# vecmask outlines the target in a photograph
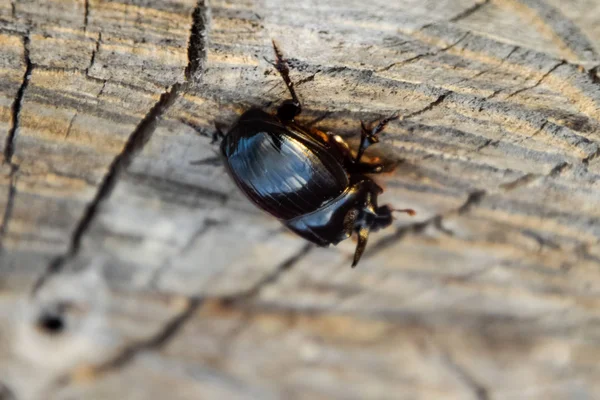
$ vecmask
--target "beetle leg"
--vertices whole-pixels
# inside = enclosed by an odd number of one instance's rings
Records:
[[[294,89],[294,85],[289,76],[289,67],[280,50],[274,40],[272,43],[276,58],[276,62],[272,64],[277,70],[284,81],[292,98],[291,100],[284,101],[278,109],[278,117],[284,120],[292,120],[301,113],[302,107]]]
[[[212,144],[214,144],[222,140],[225,136],[225,135],[221,128],[215,123],[215,130],[212,135],[211,145]]]
[[[361,227],[358,231],[358,243],[356,248],[352,265],[352,268],[356,267],[366,247],[368,239],[369,231],[369,227]]]
[[[220,156],[215,156],[213,157],[209,157],[204,159],[193,161],[190,162],[189,165],[198,166],[208,165],[213,166],[218,166],[222,165],[222,160]]]
[[[343,223],[343,228],[347,236],[350,237],[352,234],[354,230],[354,226],[357,218],[358,218],[359,212],[357,209],[352,209],[354,210],[351,210],[345,215]]]
[[[364,153],[367,148],[371,145],[379,142],[378,134],[384,129],[387,124],[391,121],[399,118],[400,117],[396,114],[379,121],[377,125],[373,128],[370,131],[362,120],[361,123],[361,140],[359,148],[355,159],[355,163],[359,164]]]

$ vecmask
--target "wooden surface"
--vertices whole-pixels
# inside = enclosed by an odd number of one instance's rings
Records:
[[[600,0],[373,0],[283,0],[0,0],[0,149],[5,159],[0,172],[0,374],[0,399],[330,399],[592,399],[600,397],[600,38]],[[284,230],[278,222],[254,209],[240,194],[214,159],[218,147],[210,142],[215,123],[229,127],[240,113],[254,105],[272,110],[288,94],[270,63],[274,38],[288,59],[305,111],[299,121],[347,136],[355,145],[361,121],[399,113],[403,118],[389,125],[374,153],[403,163],[378,181],[387,188],[380,201],[418,210],[415,218],[399,216],[393,227],[373,235],[359,269],[349,269],[354,244],[350,239],[334,248],[314,248]],[[66,329],[54,335],[35,325],[41,314],[61,317]]]

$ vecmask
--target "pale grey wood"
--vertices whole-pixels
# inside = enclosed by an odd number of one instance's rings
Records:
[[[0,205],[4,210],[1,259],[3,323],[2,384],[20,398],[250,398],[565,399],[598,397],[598,267],[600,263],[599,166],[600,99],[597,1],[512,0],[392,1],[171,1],[22,0],[0,4],[0,142],[7,162],[0,181]],[[418,210],[415,219],[400,215],[389,230],[373,234],[361,266],[351,271],[352,240],[326,250],[310,247],[249,204],[227,178],[219,162],[196,163],[215,158],[218,148],[211,140],[215,122],[228,128],[242,111],[255,106],[272,110],[288,93],[270,64],[273,38],[285,53],[305,111],[299,121],[342,134],[355,145],[361,121],[397,113],[403,118],[390,124],[371,155],[404,160],[394,172],[378,178],[387,189],[380,201]],[[67,331],[52,338],[34,325],[36,315],[66,300],[78,306],[65,311]],[[20,328],[31,333],[33,353],[15,351],[14,335]],[[58,350],[69,351],[58,368],[47,368]],[[96,346],[67,347],[70,339],[78,343],[92,338]],[[35,376],[37,385],[28,385],[23,369]],[[41,283],[31,300],[26,300],[36,282]]]

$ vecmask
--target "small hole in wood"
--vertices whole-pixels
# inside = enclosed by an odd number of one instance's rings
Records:
[[[52,334],[58,334],[62,332],[65,328],[65,323],[63,319],[60,315],[46,313],[40,316],[38,320],[38,325],[41,330],[47,333]]]

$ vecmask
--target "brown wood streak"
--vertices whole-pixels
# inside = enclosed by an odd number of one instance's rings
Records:
[[[546,73],[541,72],[529,66],[519,63],[512,62],[496,57],[487,53],[473,51],[469,49],[459,48],[449,49],[449,52],[457,55],[467,60],[481,62],[490,65],[497,65],[498,70],[504,70],[509,73],[515,73],[525,77],[533,76],[539,80],[543,78]],[[581,105],[581,110],[589,116],[600,122],[600,109],[598,106],[599,101],[596,97],[592,97],[578,88],[571,82],[554,74],[549,74],[548,84],[556,90],[560,92],[565,90],[564,94],[568,96],[571,101]],[[443,38],[428,35],[422,31],[417,36],[418,39],[422,40],[426,43],[434,43]],[[561,65],[568,65],[567,61],[560,61]],[[586,74],[579,71],[582,76]],[[572,68],[576,71],[580,68]],[[588,103],[594,104],[588,107]]]
[[[572,61],[583,60],[587,61],[588,57],[597,57],[588,39],[581,33],[577,27],[556,9],[543,2],[535,0],[494,0],[494,3],[513,11],[520,13],[529,18],[537,29],[548,37],[558,46],[563,57]],[[573,44],[569,35],[575,35],[575,38],[579,40],[587,53],[591,53],[591,55],[582,52],[580,48],[572,48]],[[565,32],[558,31],[553,25],[557,20],[561,20],[562,24],[560,28],[566,25]],[[555,16],[560,15],[561,19]]]

